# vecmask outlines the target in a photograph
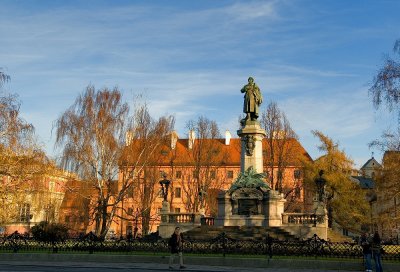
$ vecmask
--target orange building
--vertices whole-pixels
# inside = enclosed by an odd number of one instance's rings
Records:
[[[230,139],[229,135],[224,139],[196,139],[192,136],[188,139],[178,139],[176,133],[172,133],[169,145],[160,145],[155,152],[157,159],[141,170],[125,200],[120,205],[119,213],[111,227],[110,231],[118,235],[155,232],[160,221],[159,215],[162,205],[163,198],[159,181],[163,179],[163,174],[167,174],[167,179],[171,181],[168,194],[168,200],[170,204],[170,211],[174,213],[193,213],[205,209],[205,216],[216,216],[217,208],[217,198],[218,193],[229,188],[240,172],[241,143],[239,138]],[[264,171],[267,175],[268,182],[276,189],[281,191],[287,200],[285,210],[295,212],[304,212],[304,198],[311,194],[305,194],[302,177],[302,160],[312,160],[310,156],[296,139],[290,139],[282,145],[282,139],[273,139],[273,157],[267,143],[268,139],[263,139],[263,148]]]

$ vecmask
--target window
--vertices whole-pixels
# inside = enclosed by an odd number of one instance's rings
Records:
[[[26,203],[25,203],[20,206],[19,216],[20,222],[29,222],[30,218],[30,204]]]
[[[278,180],[282,180],[283,178],[283,171],[279,170],[278,169],[277,176]]]
[[[133,187],[131,187],[127,189],[127,197],[129,198],[133,198],[134,192],[133,191]]]
[[[133,231],[133,229],[132,225],[129,225],[129,222],[126,228],[126,234],[128,235],[132,235]]]
[[[227,171],[227,178],[233,178],[233,172],[234,171],[231,170]]]
[[[181,189],[182,188],[179,187],[175,188],[175,193],[174,194],[175,198],[181,198]]]
[[[198,178],[199,176],[199,172],[196,170],[194,170],[193,173],[193,178]]]
[[[177,172],[176,170],[176,174],[175,177],[180,179],[182,176],[182,171],[178,170]]]
[[[296,198],[300,198],[301,194],[301,188],[297,186],[295,189],[295,196]]]
[[[210,177],[211,179],[215,179],[216,177],[216,171],[215,170],[211,170],[210,173]]]
[[[49,190],[50,192],[54,192],[55,186],[55,182],[53,181],[49,181]]]
[[[175,208],[174,211],[176,213],[180,213],[181,209],[179,208]]]
[[[301,177],[301,170],[297,169],[295,169],[294,172],[294,179],[300,179]]]
[[[132,215],[133,213],[133,208],[128,208],[127,213],[127,215]]]

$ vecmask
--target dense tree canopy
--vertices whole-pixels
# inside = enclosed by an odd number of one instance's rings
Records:
[[[36,182],[44,175],[54,170],[52,163],[47,158],[41,147],[37,142],[34,132],[33,125],[25,121],[20,115],[20,102],[17,95],[8,93],[2,89],[2,84],[9,80],[9,76],[0,71],[0,184],[0,200],[1,204],[0,215],[0,224],[9,222],[15,219],[18,212],[18,207],[27,201],[27,195],[34,190],[38,189],[39,182]]]
[[[315,180],[320,170],[324,170],[324,177],[327,181],[326,188],[327,206],[329,214],[330,226],[334,222],[348,229],[356,231],[360,231],[360,227],[364,224],[368,224],[370,219],[370,209],[369,204],[366,198],[366,193],[360,188],[359,184],[355,183],[351,178],[351,172],[353,168],[353,163],[343,151],[339,149],[339,145],[330,138],[319,131],[313,131],[313,134],[320,140],[321,144],[319,148],[324,154],[313,163],[306,162],[305,167],[305,181],[309,187],[315,187]]]

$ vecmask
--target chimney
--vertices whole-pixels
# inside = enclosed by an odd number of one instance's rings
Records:
[[[194,130],[190,130],[189,132],[188,147],[190,149],[192,149],[194,145],[195,137],[195,132]]]
[[[176,147],[176,144],[178,139],[178,135],[176,131],[175,130],[171,132],[171,148],[173,151]]]
[[[225,145],[229,145],[230,143],[230,141],[231,137],[232,137],[230,132],[228,131],[230,130],[226,130],[225,135]]]

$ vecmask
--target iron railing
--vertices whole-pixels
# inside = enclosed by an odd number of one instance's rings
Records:
[[[231,238],[223,232],[214,238],[209,240],[190,240],[188,239],[184,241],[184,253],[206,254],[237,255],[263,255],[269,258],[276,256],[294,256],[336,258],[342,258],[363,259],[362,247],[356,243],[342,242],[344,243],[338,243],[326,241],[316,236],[306,240],[296,240],[286,241],[274,239],[268,235],[261,239],[240,240]],[[90,233],[78,239],[71,239],[63,241],[53,242],[43,242],[15,233],[0,239],[0,252],[51,252],[55,253],[68,252],[84,253],[107,252],[124,252],[128,254],[132,254],[139,252],[169,253],[168,239],[162,239],[154,235],[145,237],[141,239],[127,240],[122,239],[118,240],[101,240],[92,233]],[[382,259],[387,260],[395,260],[400,261],[400,245],[383,245],[383,250]]]

